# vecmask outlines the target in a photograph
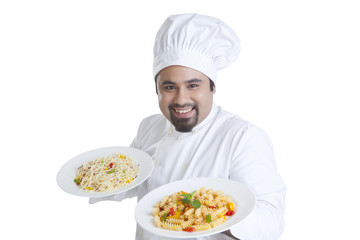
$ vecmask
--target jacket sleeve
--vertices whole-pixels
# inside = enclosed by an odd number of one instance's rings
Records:
[[[252,190],[256,197],[256,206],[253,212],[241,223],[231,229],[232,235],[242,240],[274,240],[279,239],[284,229],[284,221],[285,201],[286,187],[281,177],[277,171],[272,144],[266,133],[259,128],[255,126],[250,125],[242,132],[238,139],[231,164],[230,173],[230,179],[238,181],[246,185]]]

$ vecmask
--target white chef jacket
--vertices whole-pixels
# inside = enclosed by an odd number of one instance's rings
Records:
[[[179,180],[197,177],[206,177],[230,179],[240,182],[248,186],[253,192],[257,198],[256,208],[246,220],[231,229],[231,234],[237,238],[231,237],[224,233],[217,234],[206,237],[195,238],[192,240],[223,240],[230,239],[253,240],[277,240],[284,230],[284,218],[286,186],[277,171],[271,142],[265,132],[256,126],[242,119],[238,116],[227,112],[214,104],[208,116],[190,132],[186,133],[177,132],[170,122],[161,114],[153,115],[144,119],[139,126],[138,132],[131,146],[146,152],[154,159],[154,169],[150,177],[140,186],[125,193],[98,199],[90,198],[90,204],[103,200],[120,200],[131,197],[138,196],[138,201],[151,190],[168,183]],[[137,225],[136,240],[153,240],[170,239],[151,234]]]

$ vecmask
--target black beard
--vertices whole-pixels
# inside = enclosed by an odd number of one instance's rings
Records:
[[[191,132],[193,128],[197,125],[198,121],[198,114],[199,114],[198,110],[198,106],[195,104],[187,104],[182,106],[175,104],[171,104],[173,105],[169,105],[169,108],[171,121],[175,128],[177,132]],[[173,107],[178,107],[182,108],[189,107],[189,106],[195,108],[193,109],[197,112],[196,113],[194,118],[178,118],[174,116],[173,111]]]

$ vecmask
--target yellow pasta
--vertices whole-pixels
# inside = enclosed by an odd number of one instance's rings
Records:
[[[226,200],[225,196],[221,195],[220,195],[216,197],[214,201],[214,204],[218,205],[222,202],[226,202]]]
[[[220,217],[217,219],[216,219],[209,224],[213,227],[215,227],[221,224],[226,221],[226,219],[223,215],[222,217]]]
[[[190,208],[184,212],[184,215],[188,216],[186,215],[190,215],[194,214],[195,210],[194,208]]]
[[[182,229],[185,229],[191,226],[196,221],[194,220],[196,219],[192,218],[187,221],[183,221],[183,223],[181,225]]]
[[[160,208],[156,207],[154,208],[153,209],[153,216],[159,215],[160,212]]]
[[[196,232],[197,231],[202,231],[211,229],[213,227],[208,223],[203,223],[205,224],[195,225],[194,227]]]
[[[202,200],[204,199],[200,200],[201,204],[209,206],[211,206],[215,204],[212,200],[206,200],[208,199]]]
[[[165,196],[159,204],[160,207],[163,207],[167,202],[169,198],[169,196]]]
[[[205,217],[207,216],[205,215],[209,215],[211,211],[204,205],[202,205],[201,208],[201,212],[204,218]]]
[[[179,231],[180,231],[182,230],[181,225],[174,224],[166,222],[161,225],[163,228],[170,230]]]
[[[185,231],[189,232],[198,231],[204,231],[218,226],[226,221],[228,216],[229,217],[235,213],[235,205],[229,196],[225,196],[221,190],[216,191],[202,187],[201,189],[196,190],[191,193],[187,193],[182,191],[173,193],[172,195],[164,196],[160,202],[156,203],[153,209],[154,223],[157,227],[169,230],[178,231]]]
[[[161,227],[162,223],[161,223],[159,215],[156,215],[154,218],[154,222],[157,227]]]
[[[167,222],[175,224],[180,225],[184,223],[184,220],[183,219],[175,218],[167,218],[166,221]]]
[[[197,217],[194,222],[194,225],[198,225],[202,223],[204,220],[205,219],[201,216],[199,217]]]
[[[199,209],[198,207],[195,211],[195,217],[197,218],[201,217],[201,206]]]
[[[220,217],[218,216],[222,216],[225,215],[227,211],[228,211],[226,207],[222,207],[220,208],[219,208],[211,213],[210,214],[211,218],[214,219]]]

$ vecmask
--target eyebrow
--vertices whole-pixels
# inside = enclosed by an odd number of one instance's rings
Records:
[[[197,78],[192,78],[194,79],[187,80],[186,83],[197,83],[202,82],[202,80]],[[170,80],[167,80],[163,82],[162,81],[161,85],[176,84],[176,83]]]
[[[193,78],[195,79],[188,80],[187,83],[198,83],[203,81],[201,79]]]

